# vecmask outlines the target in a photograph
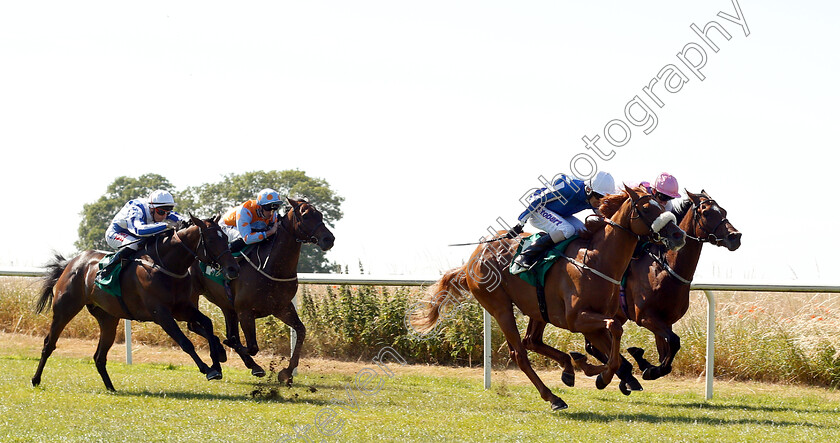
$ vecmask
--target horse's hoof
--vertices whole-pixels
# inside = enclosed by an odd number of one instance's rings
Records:
[[[628,353],[637,360],[642,359],[645,351],[642,349],[638,347],[629,347],[631,348],[627,348]]]
[[[259,367],[258,368],[252,369],[252,375],[258,377],[264,377],[266,374],[265,370],[263,368]]]
[[[654,380],[660,377],[656,367],[649,367],[643,371],[643,379],[648,380]]]
[[[573,387],[575,382],[575,375],[576,374],[572,373],[563,372],[561,376],[561,380],[565,385],[569,387]]]
[[[599,374],[596,378],[596,383],[595,381],[596,387],[597,389],[601,390],[605,389],[608,385],[609,383],[605,382],[603,376],[603,374]]]
[[[40,382],[40,379],[35,379],[34,377],[31,381],[33,387],[35,387],[39,386]]]
[[[207,380],[218,380],[223,378],[223,376],[221,372],[217,370],[213,369],[212,369],[207,372],[206,376]]]
[[[626,383],[623,381],[619,383],[619,388],[620,392],[626,396],[630,395],[632,391],[628,388]]]
[[[563,410],[568,408],[568,406],[563,400],[558,397],[555,400],[551,401],[551,409],[552,411],[556,411]]]
[[[631,391],[642,391],[644,390],[642,386],[638,380],[634,377],[630,376],[626,382],[627,388]]]
[[[570,352],[569,354],[574,361],[575,359],[575,361],[583,359],[584,361],[586,358],[586,356],[580,353],[576,352]]]

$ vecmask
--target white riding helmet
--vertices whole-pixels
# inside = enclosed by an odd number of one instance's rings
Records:
[[[614,179],[611,174],[603,171],[598,171],[590,181],[589,187],[591,192],[594,192],[602,195],[615,194],[616,191]]]
[[[280,204],[280,198],[278,192],[274,190],[269,188],[265,188],[258,193],[257,198],[257,203],[261,206],[272,204]]]
[[[149,199],[149,208],[153,209],[157,207],[166,206],[174,207],[175,203],[173,198],[171,194],[164,190],[155,190],[150,194]]]

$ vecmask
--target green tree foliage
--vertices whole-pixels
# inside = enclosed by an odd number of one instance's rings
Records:
[[[183,214],[189,213],[204,218],[225,212],[247,200],[255,198],[260,190],[270,186],[281,194],[295,199],[303,198],[314,204],[322,213],[327,224],[331,225],[342,218],[341,203],[345,200],[332,190],[326,180],[309,177],[301,170],[268,171],[255,171],[224,176],[220,182],[188,187],[182,191],[175,190],[169,180],[157,174],[146,174],[137,178],[119,177],[108,187],[106,193],[95,202],[83,205],[82,218],[79,228],[79,238],[74,245],[80,250],[93,249],[111,250],[104,240],[105,231],[115,215],[128,200],[148,197],[153,190],[162,189],[170,191],[175,199],[177,211]],[[303,245],[298,268],[299,272],[329,272],[338,270],[337,266],[326,259],[325,253],[316,246]]]
[[[83,209],[81,213],[82,219],[78,229],[79,238],[74,244],[79,250],[98,249],[107,250],[111,249],[105,241],[105,232],[113,218],[126,202],[132,199],[145,198],[153,191],[157,189],[172,190],[173,186],[165,177],[155,174],[146,174],[136,178],[122,176],[115,179],[108,187],[105,194],[93,203],[83,205]],[[173,192],[176,202],[180,206],[177,194]]]

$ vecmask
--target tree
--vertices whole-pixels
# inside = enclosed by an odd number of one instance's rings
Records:
[[[112,250],[105,241],[105,233],[113,218],[126,202],[132,199],[145,198],[153,191],[157,189],[171,190],[173,186],[165,177],[155,174],[146,174],[136,178],[122,176],[117,178],[108,187],[105,194],[94,203],[84,205],[81,214],[82,218],[78,230],[79,238],[74,244],[80,251],[90,249]],[[179,202],[177,194],[173,192],[177,205]]]
[[[326,180],[307,176],[304,171],[296,170],[253,171],[240,174],[231,174],[224,176],[220,182],[201,185],[187,188],[180,194],[184,205],[193,209],[193,213],[198,216],[207,217],[224,212],[250,199],[254,199],[259,191],[268,187],[276,190],[282,196],[287,196],[294,199],[303,198],[313,204],[324,216],[324,220],[329,226],[341,219],[343,215],[340,207],[344,199],[332,190]],[[338,270],[337,265],[328,261],[324,252],[314,245],[303,245],[298,268],[298,272],[329,272]]]

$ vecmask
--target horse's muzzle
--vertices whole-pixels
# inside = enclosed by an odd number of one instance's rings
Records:
[[[730,251],[735,251],[740,247],[741,243],[741,238],[742,234],[736,231],[735,232],[731,232],[726,236],[722,242],[723,246],[724,246]]]
[[[331,232],[327,231],[325,235],[318,237],[317,245],[324,251],[328,251],[334,246],[335,238]]]

